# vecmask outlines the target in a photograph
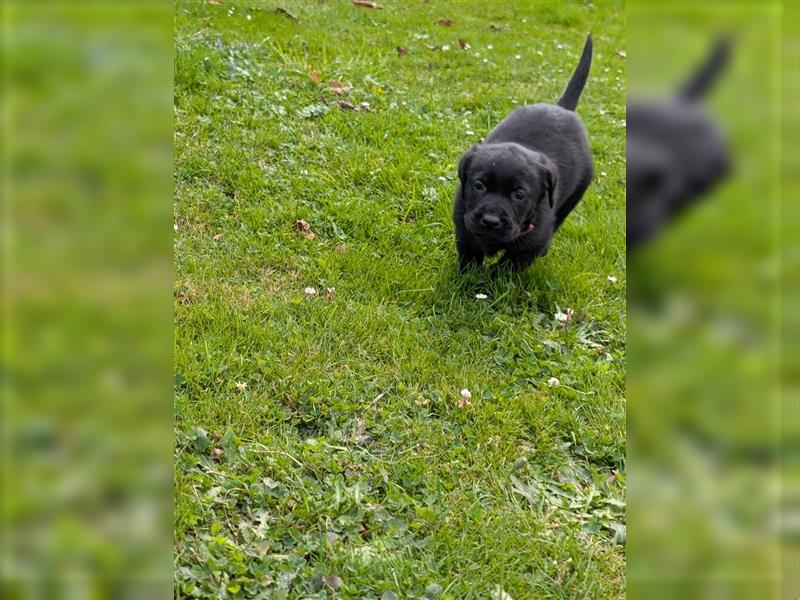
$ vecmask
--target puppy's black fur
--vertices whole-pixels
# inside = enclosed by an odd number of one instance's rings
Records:
[[[498,125],[481,144],[475,146],[464,155],[459,164],[460,183],[456,195],[453,216],[461,270],[472,264],[480,264],[484,258],[505,250],[501,263],[520,270],[529,266],[534,259],[547,253],[552,236],[580,200],[593,178],[593,166],[585,127],[574,112],[589,73],[592,55],[592,38],[588,36],[577,67],[557,104],[534,104],[517,109]]]
[[[629,101],[627,108],[627,178],[627,247],[630,252],[648,242],[673,219],[695,203],[728,175],[731,169],[731,161],[726,141],[714,121],[703,109],[701,103],[728,63],[731,51],[731,42],[725,37],[717,41],[708,57],[673,98],[663,101]]]

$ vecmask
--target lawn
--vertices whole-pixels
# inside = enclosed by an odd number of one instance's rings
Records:
[[[175,55],[175,596],[231,598],[618,598],[624,596],[625,512],[625,25],[623,4],[388,2],[382,10],[341,2],[232,3],[224,1],[177,4]],[[553,241],[549,254],[521,275],[493,275],[486,268],[459,275],[450,214],[459,157],[518,104],[557,100],[577,61],[587,32],[594,34],[595,62],[578,111],[589,130],[597,178]],[[472,392],[468,405],[460,401],[463,387]]]

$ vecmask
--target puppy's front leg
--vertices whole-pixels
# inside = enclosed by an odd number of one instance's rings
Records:
[[[467,270],[470,265],[479,266],[483,263],[484,255],[482,249],[473,243],[466,236],[458,238],[456,243],[459,256],[459,266],[462,273]]]
[[[539,255],[534,251],[519,251],[507,250],[498,263],[498,267],[502,269],[506,269],[519,272],[527,268]]]

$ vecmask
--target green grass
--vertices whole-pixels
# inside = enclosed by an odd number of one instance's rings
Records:
[[[624,596],[625,397],[624,108],[624,16],[622,4],[485,3],[387,2],[383,11],[330,1],[281,3],[298,21],[275,11],[276,4],[179,3],[176,20],[175,281],[176,446],[175,461],[176,593],[177,597],[351,598],[533,598],[614,598]],[[519,104],[557,99],[574,67],[588,30],[596,41],[593,69],[579,111],[588,128],[598,177],[554,240],[550,253],[522,275],[491,276],[487,268],[459,276],[450,215],[458,157]],[[345,100],[370,111],[342,110],[327,83],[335,79],[353,85]],[[317,235],[311,240],[293,225],[304,218]],[[554,318],[557,308],[575,310],[567,325]],[[460,389],[472,392],[471,405],[459,407]],[[303,292],[310,285],[320,292],[312,299]]]

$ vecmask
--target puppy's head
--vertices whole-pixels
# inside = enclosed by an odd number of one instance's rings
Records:
[[[462,198],[465,210],[464,222],[467,229],[477,236],[505,243],[532,232],[541,211],[553,208],[555,187],[557,182],[557,171],[555,165],[545,156],[514,143],[476,145],[464,155],[459,165]]]

